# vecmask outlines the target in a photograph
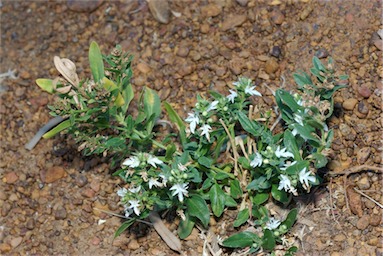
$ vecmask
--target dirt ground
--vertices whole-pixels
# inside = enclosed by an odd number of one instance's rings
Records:
[[[383,255],[382,194],[382,90],[383,86],[382,47],[378,31],[383,28],[381,20],[382,5],[380,0],[327,1],[289,0],[254,1],[250,0],[227,0],[171,1],[170,8],[174,14],[170,14],[168,24],[159,23],[150,12],[147,2],[143,0],[91,2],[84,5],[88,7],[94,4],[95,10],[83,10],[72,1],[0,1],[1,27],[0,71],[16,70],[17,79],[5,78],[0,82],[0,139],[0,255],[178,255],[167,247],[154,230],[139,224],[113,241],[113,235],[121,222],[119,218],[100,212],[96,208],[119,213],[117,190],[122,182],[116,177],[112,177],[106,160],[98,157],[86,158],[76,151],[74,142],[64,136],[42,141],[30,152],[23,147],[50,118],[47,106],[53,102],[53,97],[41,91],[34,82],[39,77],[53,78],[58,75],[53,64],[53,56],[66,57],[75,62],[82,77],[90,74],[87,57],[90,41],[96,40],[105,54],[117,44],[134,54],[134,86],[138,89],[145,84],[158,91],[162,99],[176,105],[180,115],[185,116],[194,103],[195,96],[210,89],[225,91],[238,76],[246,76],[253,79],[262,93],[268,94],[264,84],[278,89],[284,76],[287,88],[294,88],[292,74],[298,70],[308,70],[313,55],[321,58],[332,57],[338,70],[349,75],[349,86],[336,94],[336,110],[328,125],[335,130],[332,159],[328,167],[333,176],[327,175],[327,181],[317,190],[309,204],[301,204],[298,222],[293,229],[299,249],[299,255]],[[196,229],[187,240],[183,242],[183,255],[202,255],[204,242]],[[233,231],[229,224],[224,225],[218,219],[211,228],[222,237]],[[167,223],[169,229],[176,230],[176,223]],[[348,168],[354,168],[354,173],[343,173]]]

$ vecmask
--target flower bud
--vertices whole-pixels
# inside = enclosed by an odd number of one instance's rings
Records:
[[[207,116],[208,112],[207,114],[207,111],[203,111],[202,114],[202,116]]]
[[[263,162],[265,164],[269,164],[269,160],[268,159],[264,159]]]

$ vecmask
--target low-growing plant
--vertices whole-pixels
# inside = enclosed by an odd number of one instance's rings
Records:
[[[250,253],[262,250],[272,252],[277,245],[283,245],[286,255],[291,255],[298,249],[285,237],[297,219],[297,209],[291,209],[284,220],[271,215],[264,205],[271,199],[288,206],[292,197],[310,191],[311,187],[321,183],[316,169],[326,166],[334,131],[328,129],[326,122],[333,110],[333,93],[343,87],[340,82],[347,76],[337,76],[333,68],[332,59],[325,67],[316,56],[313,60],[312,77],[303,72],[293,75],[299,89],[295,92],[279,89],[273,92],[277,108],[274,115],[272,110],[260,113],[258,107],[251,105],[250,97],[263,97],[249,78],[239,77],[226,96],[211,90],[209,98],[198,96],[196,105],[184,120],[179,116],[170,103],[161,101],[156,92],[146,87],[140,93],[134,108],[129,108],[135,94],[130,81],[132,76],[131,57],[118,46],[107,56],[102,55],[97,44],[92,42],[89,51],[89,58],[93,79],[79,80],[73,63],[66,59],[54,58],[55,65],[64,78],[48,79],[38,79],[37,84],[46,91],[58,95],[58,101],[50,107],[52,116],[63,116],[64,121],[46,134],[46,139],[63,130],[73,136],[79,144],[79,149],[87,155],[94,154],[113,155],[113,161],[121,166],[114,174],[127,183],[117,191],[127,219],[116,232],[117,237],[136,221],[146,219],[152,211],[159,212],[170,209],[176,211],[181,219],[177,232],[181,239],[188,237],[196,225],[208,229],[211,216],[221,217],[228,208],[237,211],[237,219],[231,224],[240,231],[221,241],[222,246],[230,248],[247,248]],[[166,112],[169,120],[177,129],[170,133],[156,132],[155,126],[168,122],[161,119],[161,105]],[[281,126],[274,130],[280,120]]]

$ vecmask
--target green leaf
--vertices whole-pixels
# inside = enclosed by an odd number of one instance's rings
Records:
[[[104,66],[101,52],[97,43],[93,41],[90,45],[89,52],[89,57],[90,67],[93,77],[93,78],[96,83],[100,81],[104,76]]]
[[[186,139],[185,126],[183,121],[177,113],[168,102],[163,102],[165,108],[169,117],[170,121],[174,123],[177,127],[179,131],[180,135],[181,143],[183,146],[186,144]]]
[[[155,123],[159,117],[161,113],[161,106],[160,99],[158,95],[155,91],[151,89],[146,87],[145,90],[143,99],[144,107],[144,111],[148,119],[152,119],[147,124],[147,129],[148,133],[151,133],[152,129],[153,128]]]
[[[253,198],[253,200],[252,200],[254,204],[259,206],[260,205],[261,205],[268,200],[269,196],[269,193],[257,193]]]
[[[257,235],[253,233],[248,231],[244,231],[233,235],[226,239],[222,242],[223,246],[231,248],[242,248],[250,246],[254,245],[252,244],[256,242],[257,242],[261,239]]]
[[[287,229],[288,232],[295,222],[297,218],[298,210],[295,208],[291,210],[288,214],[286,218],[281,224],[281,225],[285,225]]]
[[[300,154],[296,139],[294,135],[288,130],[287,129],[284,133],[284,141],[283,139],[284,145],[287,149],[287,151],[291,152],[294,156],[294,160],[298,160],[302,158]]]
[[[186,200],[187,211],[190,216],[193,216],[199,219],[203,225],[203,226],[207,227],[210,219],[210,212],[208,206],[205,201],[202,197],[196,194],[195,194],[188,198]]]
[[[314,152],[313,157],[315,160],[314,166],[318,169],[323,167],[327,165],[328,161],[327,157],[323,155],[320,153],[315,153]]]
[[[128,84],[125,89],[122,90],[122,97],[123,97],[125,102],[123,106],[123,111],[124,113],[128,110],[130,103],[134,97],[134,93],[133,88],[131,84]]]
[[[165,157],[166,160],[172,160],[173,158],[173,154],[175,153],[176,149],[176,148],[175,144],[171,144],[167,146]]]
[[[330,131],[329,129],[326,139],[326,148],[330,148],[334,137],[334,133],[332,129]]]
[[[39,78],[40,79],[36,79],[36,84],[43,90],[49,93],[53,93],[54,90],[53,85],[53,80],[49,79]]]
[[[224,209],[225,203],[226,194],[224,192],[220,187],[218,184],[214,184],[211,188],[209,192],[209,196],[211,204],[212,210],[215,216],[220,217],[222,214]]]
[[[185,214],[185,220],[181,220],[181,221],[178,227],[178,234],[181,239],[184,239],[188,237],[191,233],[195,224],[195,222],[193,219],[193,217],[190,217],[189,214]]]
[[[235,220],[233,225],[234,227],[238,227],[245,223],[249,218],[249,211],[246,207],[246,209],[244,209],[238,213],[236,220]]]
[[[328,70],[326,68],[319,59],[318,57],[314,56],[312,62],[314,67],[319,70],[324,72],[328,72]]]
[[[293,77],[298,86],[298,88],[302,88],[306,85],[314,86],[313,85],[313,83],[310,77],[310,76],[303,72],[299,73],[301,74],[295,73],[294,72]]]
[[[68,119],[60,123],[52,129],[44,134],[42,137],[45,139],[48,139],[52,137],[58,133],[70,127],[71,125],[71,121]]]
[[[271,230],[267,229],[265,229],[264,232],[264,234],[262,238],[262,247],[267,250],[271,251],[275,248],[276,244],[274,236]]]
[[[203,156],[199,158],[198,159],[198,163],[203,166],[207,168],[210,168],[213,162],[213,160],[204,156]]]
[[[250,162],[247,158],[243,157],[239,157],[238,159],[238,163],[241,164],[244,169],[251,169]]]
[[[243,193],[240,183],[237,179],[230,181],[230,194],[233,198],[238,199],[243,195]]]
[[[254,179],[247,187],[248,190],[264,190],[270,188],[270,183],[265,176],[261,176],[259,177]]]
[[[212,178],[208,177],[209,178],[206,178],[202,185],[201,189],[204,190],[205,190],[211,187],[213,183],[213,182]]]
[[[253,135],[257,137],[261,135],[264,130],[263,126],[257,122],[255,121],[250,120],[243,112],[238,112],[238,119],[243,129]]]
[[[278,190],[278,184],[272,184],[272,188],[271,193],[273,198],[278,201],[283,203],[287,203],[289,200],[287,193],[283,190]]]
[[[134,223],[136,219],[130,219],[124,222],[123,223],[117,230],[115,233],[114,238],[118,237],[121,233],[122,233]]]
[[[238,204],[237,203],[232,197],[226,194],[225,197],[225,205],[228,207],[237,207]]]

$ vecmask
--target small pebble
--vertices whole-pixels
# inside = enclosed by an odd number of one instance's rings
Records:
[[[367,228],[369,225],[369,217],[370,219],[369,215],[363,215],[358,221],[356,226],[359,230],[363,230]]]
[[[214,17],[220,14],[222,10],[223,9],[219,6],[214,4],[209,4],[207,5],[202,7],[201,10],[201,14],[206,17]]]
[[[382,215],[380,214],[372,214],[370,217],[370,222],[369,222],[371,226],[377,226],[381,224],[383,219]]]
[[[132,239],[129,243],[128,245],[128,249],[132,250],[136,250],[136,249],[140,248],[140,245],[136,239]]]
[[[7,252],[11,251],[12,248],[11,245],[7,244],[8,243],[3,243],[1,244],[0,245],[0,252],[3,253],[9,253]]]
[[[358,88],[358,92],[361,96],[365,98],[369,98],[371,96],[372,92],[368,86],[369,85],[364,84],[362,85]]]
[[[189,53],[189,48],[184,46],[180,46],[182,47],[178,48],[177,53],[176,52],[177,56],[183,57],[187,57]]]
[[[10,243],[13,248],[14,248],[20,245],[22,241],[23,238],[21,237],[15,237],[17,238],[13,238]]]
[[[278,46],[273,46],[271,52],[270,51],[271,56],[278,58],[281,57],[282,51],[281,53],[281,48]]]
[[[170,7],[168,1],[169,0],[150,0],[152,1],[147,1],[150,11],[154,18],[161,23],[167,24],[170,20]]]
[[[371,152],[371,148],[369,147],[365,147],[361,149],[357,152],[357,162],[360,164],[364,164],[367,160],[369,157]]]
[[[272,74],[273,74],[278,70],[279,66],[278,62],[273,58],[271,58],[267,60],[265,66],[265,70],[269,75]]]
[[[226,31],[230,29],[232,29],[243,24],[246,21],[247,17],[246,15],[229,15],[223,22],[221,28],[222,31]]]
[[[63,167],[59,166],[54,166],[47,169],[45,168],[41,170],[40,175],[41,180],[45,183],[52,183],[62,178],[66,175],[66,173]]]
[[[15,173],[17,172],[11,172],[6,174],[5,173],[3,180],[5,183],[10,184],[14,184],[18,179],[19,178],[17,174]]]
[[[271,14],[271,19],[276,25],[280,25],[284,22],[285,18],[284,14],[279,10],[274,10]]]
[[[72,11],[77,12],[92,12],[98,8],[103,2],[103,0],[84,1],[82,0],[68,0],[67,3],[68,8]]]
[[[60,205],[57,209],[56,211],[55,209],[54,216],[56,220],[64,220],[67,216],[67,212],[65,208],[61,206]]]
[[[144,74],[146,74],[150,72],[151,70],[151,68],[146,63],[142,62],[141,62],[137,64],[137,70]]]
[[[320,59],[328,57],[329,53],[328,52],[325,48],[321,48],[319,49],[315,52],[315,56],[319,58]]]
[[[77,175],[75,179],[75,182],[77,186],[81,188],[81,187],[85,186],[88,182],[88,180],[85,175],[79,174],[81,175]]]
[[[369,103],[363,100],[358,103],[358,108],[357,108],[359,113],[364,114],[362,115],[367,115],[369,111]]]
[[[342,107],[346,110],[353,110],[355,106],[358,102],[358,100],[354,98],[349,98],[351,99],[347,99],[343,102]]]
[[[358,183],[356,183],[359,188],[359,189],[364,190],[369,189],[371,186],[369,179],[367,176],[363,176],[359,181],[356,182]]]

